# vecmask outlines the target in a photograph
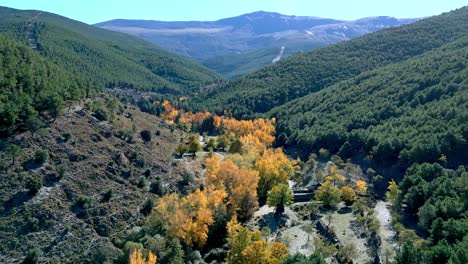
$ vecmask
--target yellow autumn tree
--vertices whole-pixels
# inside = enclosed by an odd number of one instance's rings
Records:
[[[268,242],[263,239],[259,230],[252,231],[247,227],[242,227],[234,217],[227,225],[228,233],[228,237],[229,251],[226,259],[226,263],[231,264],[257,263],[260,264],[276,264],[283,263],[288,254],[288,250],[287,247],[280,243],[276,242]]]
[[[245,155],[250,155],[254,154],[255,158],[258,157],[259,153],[260,153],[267,148],[266,147],[260,140],[260,139],[251,134],[246,134],[248,135],[241,136],[239,140],[241,142],[242,146],[242,153]]]
[[[168,227],[168,233],[172,236],[177,237],[189,246],[202,247],[206,242],[208,235],[208,229],[211,224],[213,224],[213,211],[217,206],[221,204],[226,196],[225,190],[219,190],[212,186],[208,186],[202,191],[199,189],[185,197],[180,197],[176,194],[172,194],[167,196],[161,197],[158,204],[155,209],[165,221],[171,223]]]
[[[397,210],[399,207],[399,206],[401,191],[399,188],[397,183],[392,179],[389,183],[389,185],[387,189],[386,196],[387,200],[392,203],[392,208],[393,210]]]
[[[367,191],[367,185],[365,181],[361,180],[357,180],[356,183],[356,189],[357,193],[361,194],[365,194]]]
[[[264,240],[259,240],[261,241],[256,241],[243,250],[242,254],[247,262],[244,263],[255,264],[282,264],[288,255],[288,248],[284,245],[278,242],[268,242]]]
[[[156,264],[157,260],[157,258],[150,250],[146,259],[144,259],[141,249],[136,248],[132,250],[129,257],[129,264]]]
[[[206,180],[207,184],[211,184],[218,188],[220,188],[222,183],[222,179],[218,177],[218,175],[221,169],[222,162],[220,156],[216,155],[211,155],[211,156],[206,159],[205,158],[206,176]]]
[[[355,192],[352,187],[348,186],[343,186],[341,189],[341,198],[346,204],[347,205],[351,205],[355,200]]]
[[[256,137],[262,144],[266,146],[270,146],[274,142],[275,138],[274,139],[275,125],[274,127],[275,119],[267,120],[263,119],[247,120],[237,120],[233,118],[214,118],[214,124],[216,128],[222,128],[225,134],[232,138],[239,138],[250,134]]]
[[[278,184],[282,183],[286,184],[288,179],[290,179],[295,173],[298,168],[298,161],[291,161],[284,153],[281,149],[266,149],[260,157],[256,160],[255,167],[258,171],[260,176],[258,191],[258,196],[261,198],[266,198],[268,191],[274,186]]]

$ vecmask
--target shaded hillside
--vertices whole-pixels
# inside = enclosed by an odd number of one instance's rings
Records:
[[[199,91],[200,87],[212,82],[220,76],[188,59],[179,57],[163,50],[151,43],[123,34],[105,30],[49,13],[37,11],[23,11],[6,8],[0,8],[0,31],[24,43],[28,43],[40,53],[64,69],[78,76],[85,81],[88,86],[125,87],[176,94],[190,94]]]
[[[310,52],[298,54],[244,77],[211,90],[202,95],[195,103],[198,109],[209,109],[220,113],[224,110],[228,110],[236,117],[251,117],[259,113],[263,113],[294,99],[320,90],[335,83],[352,77],[365,71],[411,58],[453,41],[467,34],[468,30],[468,8],[465,7],[455,11],[438,16],[422,20],[412,24],[377,32],[352,40]]]
[[[273,110],[268,114],[278,117],[278,134],[283,133],[280,140],[287,145],[296,145],[308,152],[326,148],[332,153],[338,152],[341,157],[345,159],[358,154],[369,155],[370,160],[379,165],[389,165],[397,163],[404,168],[413,163],[428,162],[437,162],[443,154],[447,166],[455,168],[459,165],[466,165],[468,150],[468,128],[467,124],[468,112],[468,37],[425,54],[406,61],[363,73],[355,77],[286,104]]]

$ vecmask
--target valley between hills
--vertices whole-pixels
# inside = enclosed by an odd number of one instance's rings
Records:
[[[287,263],[468,263],[468,171],[468,7],[422,19],[394,19],[386,17],[347,21],[259,12],[212,22],[176,22],[117,20],[90,25],[48,12],[0,7],[0,263]],[[222,38],[216,53],[209,54],[197,45],[216,38]],[[248,36],[252,46],[243,50],[230,45],[245,43]],[[230,29],[233,39],[225,39]]]

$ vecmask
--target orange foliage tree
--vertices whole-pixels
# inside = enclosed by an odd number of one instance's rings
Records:
[[[179,112],[167,101],[165,101],[161,104],[163,105],[165,110],[162,114],[161,116],[166,120],[166,123],[171,124],[173,124],[176,116],[177,116]]]
[[[226,190],[228,197],[228,207],[230,210],[231,215],[235,214],[243,221],[244,221],[251,217],[258,206],[257,193],[256,194],[259,179],[259,175],[257,171],[248,169],[240,169],[233,161],[229,160],[221,161],[220,156],[214,155],[211,157],[207,158],[205,164],[207,169],[206,176],[206,184],[215,186],[216,188]]]
[[[183,241],[189,246],[202,247],[206,242],[208,235],[208,228],[213,222],[213,211],[217,206],[221,204],[226,196],[226,193],[222,190],[217,190],[212,186],[208,186],[202,192],[200,189],[182,198],[176,194],[172,194],[162,197],[155,209],[161,216],[164,220],[171,223],[168,227],[168,233],[172,236],[177,237]]]
[[[214,118],[214,125],[218,128],[222,129],[226,135],[232,135],[237,138],[251,134],[258,138],[263,145],[269,146],[273,143],[275,139],[273,135],[275,131],[275,125],[274,127],[275,119],[267,120],[261,118],[253,120],[237,120],[233,118]]]

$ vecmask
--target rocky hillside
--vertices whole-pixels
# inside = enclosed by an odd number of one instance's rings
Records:
[[[123,106],[113,114],[109,112],[103,115],[101,103],[89,102],[85,106],[75,105],[64,116],[33,134],[29,131],[1,141],[0,204],[0,263],[20,263],[26,255],[36,250],[41,252],[40,262],[57,261],[61,262],[66,259],[70,263],[102,263],[102,256],[119,256],[119,241],[136,225],[140,224],[151,209],[153,200],[165,192],[172,192],[180,188],[183,177],[189,177],[194,172],[188,172],[182,163],[174,163],[171,154],[181,135],[180,132],[172,132],[157,118]],[[14,144],[22,150],[16,154],[14,164],[8,150]],[[150,130],[151,142],[145,142],[140,135],[141,130]]]

